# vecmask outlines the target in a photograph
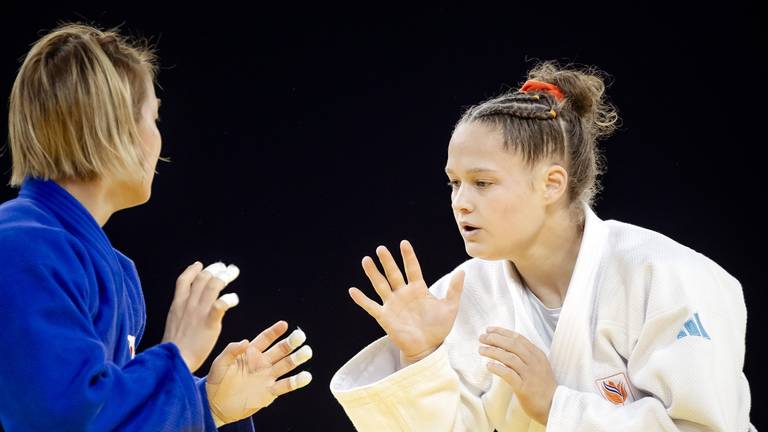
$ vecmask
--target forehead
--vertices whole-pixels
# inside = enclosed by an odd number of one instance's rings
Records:
[[[505,171],[522,167],[522,160],[515,152],[505,149],[503,134],[499,128],[476,122],[458,124],[449,143],[446,170],[455,171],[465,171],[475,169],[479,167]]]

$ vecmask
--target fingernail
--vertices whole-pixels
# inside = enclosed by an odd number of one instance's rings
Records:
[[[239,304],[239,298],[237,294],[235,293],[228,293],[221,296],[220,300],[224,301],[230,308],[235,306]]]
[[[307,371],[303,371],[298,374],[290,377],[290,385],[292,389],[296,389],[305,386],[310,383],[312,379],[312,375]]]
[[[298,365],[303,363],[312,358],[313,352],[310,346],[306,345],[291,355],[291,359],[294,365]]]
[[[306,341],[306,336],[304,332],[299,328],[295,329],[288,338],[288,343],[291,348],[295,349]]]

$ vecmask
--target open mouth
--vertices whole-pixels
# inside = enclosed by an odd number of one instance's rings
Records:
[[[468,224],[462,223],[461,226],[462,230],[469,233],[480,229],[481,228]]]

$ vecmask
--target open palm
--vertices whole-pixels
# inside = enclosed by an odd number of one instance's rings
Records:
[[[401,351],[406,360],[410,362],[417,361],[433,352],[443,341],[452,328],[458,309],[460,296],[463,285],[464,272],[457,272],[451,280],[446,298],[440,299],[431,294],[423,278],[418,260],[412,247],[408,241],[402,241],[400,246],[407,282],[387,248],[380,246],[376,251],[384,271],[385,275],[380,272],[375,263],[370,257],[365,257],[362,262],[363,269],[384,304],[380,305],[369,298],[358,289],[353,287],[349,290],[353,300],[379,323],[393,342]]]
[[[244,418],[269,405],[279,396],[307,385],[311,379],[311,375],[306,371],[286,378],[280,378],[307,360],[313,355],[310,347],[306,345],[291,355],[294,350],[303,342],[303,335],[297,340],[293,335],[270,347],[277,338],[284,334],[288,327],[286,321],[279,321],[259,335],[250,343],[246,340],[236,343],[231,343],[214,361],[207,379],[206,388],[212,413],[224,423],[228,423]]]

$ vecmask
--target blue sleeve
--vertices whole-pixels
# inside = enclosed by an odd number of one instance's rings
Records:
[[[100,310],[93,307],[93,289],[89,290],[89,269],[79,257],[84,256],[65,241],[44,241],[37,239],[9,242],[5,238],[0,249],[0,312],[3,322],[0,333],[0,422],[6,431],[91,431],[124,430],[170,431],[215,431],[215,426],[194,380],[175,345],[167,343],[149,348],[121,367],[112,362],[112,354],[94,329],[90,315]]]
[[[218,429],[220,432],[255,432],[253,422],[251,416],[237,422],[225,425]],[[205,387],[205,378],[199,378],[195,377],[196,383],[202,400],[205,401],[205,407],[209,417],[211,417],[211,422],[213,422],[207,400],[207,393]]]

